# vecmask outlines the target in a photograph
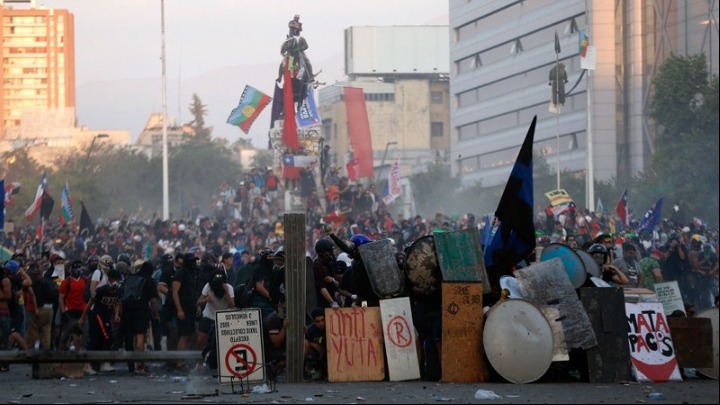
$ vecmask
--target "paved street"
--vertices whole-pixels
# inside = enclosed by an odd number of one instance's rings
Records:
[[[176,376],[157,371],[152,375],[143,377],[130,375],[124,370],[106,374],[74,380],[34,380],[30,378],[30,365],[11,365],[11,372],[0,374],[0,403],[127,403],[131,402],[164,403],[420,403],[450,402],[455,403],[650,403],[658,401],[648,398],[648,394],[654,392],[663,393],[665,403],[698,403],[717,404],[720,400],[717,380],[695,379],[680,383],[652,384],[607,384],[599,385],[584,383],[539,383],[516,385],[507,383],[451,384],[421,382],[333,383],[310,383],[296,384],[278,383],[276,393],[251,393],[247,395],[233,394],[231,386],[221,386],[208,374],[188,376],[188,382],[174,382]],[[475,395],[478,390],[492,391],[502,398],[493,400],[476,400]],[[251,383],[251,389],[259,385]]]

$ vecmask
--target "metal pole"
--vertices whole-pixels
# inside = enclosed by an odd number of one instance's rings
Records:
[[[298,383],[303,381],[304,351],[304,331],[306,312],[306,287],[307,283],[306,262],[306,238],[305,227],[306,223],[305,214],[301,213],[290,213],[284,215],[286,267],[286,295],[287,316],[290,323],[286,333],[286,353],[287,365],[286,370],[288,383]]]
[[[557,185],[556,189],[560,189],[560,143],[559,124],[560,104],[559,100],[560,96],[560,92],[559,90],[560,86],[559,79],[559,55],[556,51],[556,73],[555,90],[555,94],[556,130],[556,148],[557,170]]]
[[[163,118],[162,137],[162,143],[163,197],[163,220],[169,220],[169,186],[168,163],[167,124],[167,100],[166,65],[165,31],[164,0],[161,0],[161,41],[162,87],[162,114]]]
[[[593,85],[591,77],[592,70],[587,69],[587,78],[586,93],[587,97],[586,108],[586,137],[586,160],[587,164],[586,169],[586,206],[591,212],[595,211],[594,182],[594,158],[593,154],[592,119],[592,91]],[[590,17],[591,5],[591,0],[586,0],[585,23],[589,38],[592,38],[591,21]]]
[[[110,136],[107,134],[96,134],[92,139],[92,140],[87,152],[85,162],[83,168],[83,172],[86,171],[89,161],[90,156],[97,138],[106,138]]]
[[[397,145],[397,142],[395,141],[389,141],[391,142],[387,142],[386,145],[384,153],[382,158],[380,168],[384,167],[384,166],[386,159],[387,152],[390,145]]]

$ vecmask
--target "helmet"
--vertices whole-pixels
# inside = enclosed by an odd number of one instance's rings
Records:
[[[591,245],[588,250],[587,252],[592,255],[592,254],[597,253],[601,253],[606,255],[608,252],[608,250],[606,246],[600,243],[596,243],[592,245]]]
[[[167,254],[163,254],[160,259],[161,264],[172,264],[174,260],[174,259],[172,254],[166,253]]]
[[[315,251],[318,255],[320,252],[329,251],[333,251],[335,246],[333,242],[327,239],[320,239],[316,242],[315,247]]]
[[[106,272],[112,269],[114,263],[110,255],[105,255],[103,256],[102,256],[99,263],[99,267]]]
[[[668,236],[668,240],[679,239],[679,234],[676,232],[671,232]]]
[[[132,265],[131,258],[129,254],[127,253],[120,253],[117,258],[117,262],[124,262],[130,266]]]
[[[362,234],[358,234],[353,236],[350,240],[354,245],[358,247],[371,242],[371,240],[366,235]]]
[[[262,248],[259,253],[260,257],[264,259],[271,255],[273,255],[274,252],[269,248]]]
[[[693,241],[695,241],[701,243],[702,241],[702,240],[700,236],[701,235],[695,234],[694,234],[691,239]]]
[[[87,261],[88,263],[93,262],[99,262],[99,258],[96,255],[92,255],[88,257]]]

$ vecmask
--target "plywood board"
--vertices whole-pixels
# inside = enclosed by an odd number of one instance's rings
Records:
[[[381,300],[380,304],[389,378],[390,381],[402,381],[418,379],[421,377],[418,358],[417,345],[409,297]]]
[[[524,298],[540,307],[551,305],[557,307],[560,312],[567,347],[571,350],[575,348],[588,349],[597,345],[597,341],[587,314],[565,270],[562,260],[558,258],[553,258],[516,271],[515,273]]]
[[[385,377],[385,364],[382,325],[379,307],[354,307],[336,309],[326,308],[325,313],[326,324],[328,371],[328,381],[333,382],[362,381],[382,381]]]
[[[453,281],[468,282],[479,281],[488,286],[489,282],[479,241],[478,230],[471,229],[456,232],[438,232],[434,233],[436,250],[440,267],[445,281]]]
[[[442,382],[462,383],[483,382],[485,377],[482,335],[483,331],[483,320],[482,303],[483,285],[478,283],[442,282],[442,301],[443,305],[442,320],[442,344],[441,348]]]
[[[589,348],[585,353],[587,358],[589,383],[611,383],[631,380],[630,357],[627,336],[627,320],[625,316],[625,307],[624,296],[622,288],[579,288],[581,300],[591,323],[598,343],[596,347]]]
[[[687,318],[669,317],[667,318],[671,332],[678,362],[680,367],[705,368],[713,368],[713,334],[712,321],[708,318]]]

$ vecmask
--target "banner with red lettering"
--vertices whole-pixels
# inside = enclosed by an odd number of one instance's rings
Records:
[[[344,94],[347,113],[348,125],[348,130],[352,146],[354,159],[357,161],[357,178],[369,178],[374,177],[373,160],[373,149],[369,123],[363,89],[359,88],[344,87]]]
[[[682,381],[669,328],[662,304],[655,302],[647,302],[643,303],[626,303],[625,306],[628,323],[628,337],[633,372],[638,382],[653,382]]]

